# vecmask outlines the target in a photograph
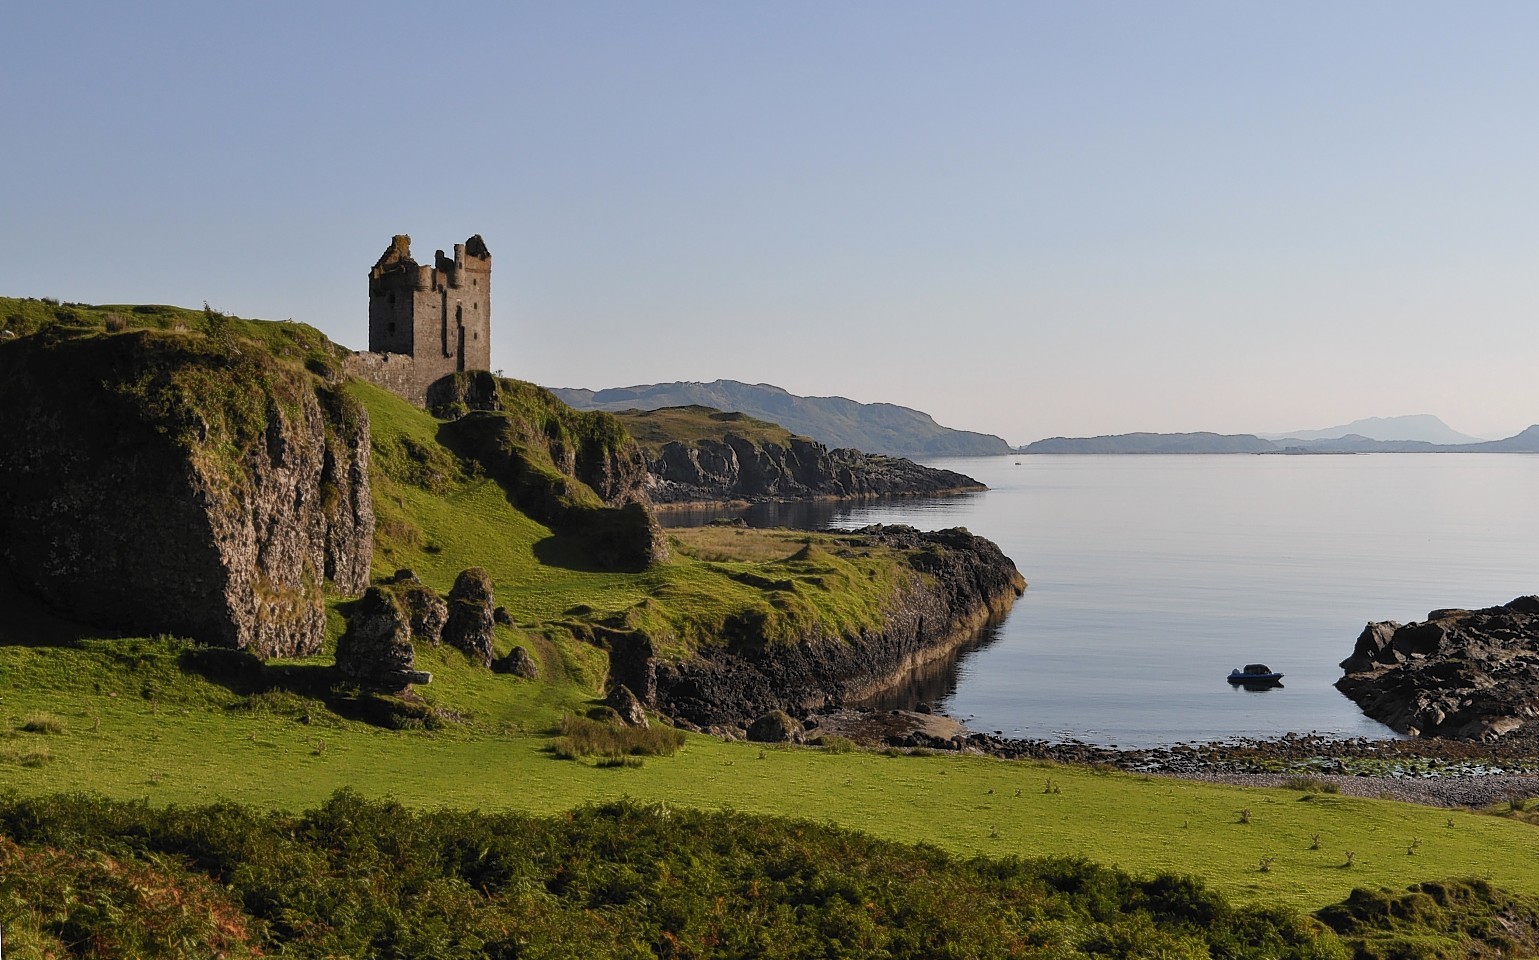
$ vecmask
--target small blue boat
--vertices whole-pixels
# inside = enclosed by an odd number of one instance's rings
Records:
[[[1243,670],[1237,669],[1233,670],[1227,679],[1231,684],[1262,684],[1278,682],[1283,678],[1283,674],[1272,671],[1266,664],[1247,664]]]

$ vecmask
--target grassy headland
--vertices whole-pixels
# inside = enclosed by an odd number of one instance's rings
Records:
[[[585,804],[621,801],[811,820],[965,856],[1082,856],[1137,873],[1197,873],[1234,902],[1315,909],[1344,899],[1355,886],[1400,888],[1428,878],[1473,877],[1516,890],[1539,890],[1539,837],[1524,822],[1297,789],[1243,789],[1040,763],[813,748],[771,748],[688,735],[682,750],[625,767],[558,758],[551,747],[565,717],[594,709],[608,666],[599,640],[606,629],[645,630],[662,656],[681,656],[721,640],[727,620],[752,613],[770,643],[872,623],[896,590],[904,569],[890,550],[831,535],[716,528],[675,533],[669,560],[638,572],[595,568],[579,534],[558,532],[517,508],[507,486],[439,441],[444,424],[381,390],[354,383],[348,394],[368,411],[372,429],[377,575],[408,566],[429,586],[445,592],[461,569],[485,567],[513,623],[496,627],[497,655],[522,644],[542,667],[537,682],[488,672],[451,648],[418,646],[418,666],[434,674],[415,713],[393,713],[384,724],[361,692],[339,685],[330,667],[347,600],[330,601],[328,644],[314,657],[261,664],[171,638],[110,638],[53,617],[10,589],[0,602],[0,773],[6,786],[24,797],[83,790],[160,807],[234,800],[258,808],[293,812],[320,804],[341,788],[396,801],[413,810],[472,809],[554,815]],[[79,316],[186,317],[180,335],[197,336],[204,313],[138,314],[131,308],[70,308]],[[293,341],[292,325],[238,322],[252,344]],[[23,333],[37,302],[4,301],[0,314]],[[105,322],[80,336],[121,336]]]

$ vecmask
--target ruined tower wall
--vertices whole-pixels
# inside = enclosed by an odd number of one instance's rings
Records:
[[[456,372],[490,369],[490,279],[491,257],[479,235],[455,246],[452,258],[437,250],[432,265],[419,265],[410,256],[410,237],[398,235],[370,273],[370,353],[410,358],[411,364],[358,361],[359,375],[420,404],[433,383]]]

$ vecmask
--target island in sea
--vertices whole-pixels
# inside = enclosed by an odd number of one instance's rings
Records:
[[[1023,454],[1319,454],[1384,453],[1539,453],[1539,424],[1510,437],[1485,442],[1453,430],[1436,417],[1424,414],[1399,417],[1362,419],[1340,427],[1301,431],[1286,435],[1222,434],[1207,432],[1169,433],[1132,433],[1080,438],[1056,437],[1035,441],[1016,450]]]

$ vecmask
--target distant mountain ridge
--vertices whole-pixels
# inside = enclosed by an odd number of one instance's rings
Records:
[[[1152,433],[1136,433],[1085,438],[1048,438],[1028,445],[1020,452],[1032,454],[1145,454],[1170,453],[1255,453],[1274,452],[1279,449],[1275,444],[1252,435],[1223,435],[1207,432],[1166,434]]]
[[[1086,438],[1051,438],[1035,442],[1020,449],[1023,454],[1222,454],[1238,453],[1271,454],[1389,453],[1539,453],[1539,425],[1534,425],[1511,437],[1494,441],[1442,444],[1413,440],[1379,440],[1360,435],[1352,435],[1314,441],[1290,438],[1274,441],[1248,434],[1222,435],[1211,433],[1136,433]]]
[[[800,397],[771,384],[748,384],[731,380],[707,382],[677,382],[595,390],[576,388],[550,388],[553,393],[575,409],[617,411],[630,409],[649,410],[667,407],[700,406],[740,413],[771,422],[833,448],[854,448],[864,452],[911,459],[953,456],[984,456],[1009,454],[1013,448],[1001,437],[940,426],[928,413],[889,403],[862,403],[841,397]]]
[[[1334,440],[1354,436],[1375,441],[1417,441],[1434,444],[1449,445],[1481,443],[1481,438],[1461,433],[1451,428],[1438,417],[1429,413],[1388,417],[1373,417],[1356,420],[1348,424],[1332,427],[1283,433],[1267,433],[1257,434],[1264,439],[1278,441],[1292,440],[1307,441]]]

